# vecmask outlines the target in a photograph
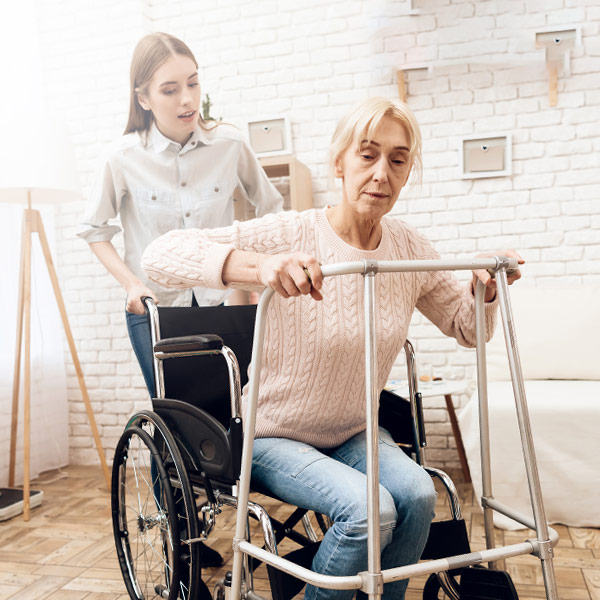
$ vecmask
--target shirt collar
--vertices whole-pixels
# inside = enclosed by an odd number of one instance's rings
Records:
[[[199,126],[197,126],[195,131],[190,141],[194,140],[203,145],[210,145],[214,142],[212,135],[210,135],[208,131]]]
[[[155,123],[153,123],[148,134],[148,138],[149,146],[153,148],[156,153],[162,152],[172,144],[176,147],[179,152],[182,148],[181,145],[168,138],[161,133]],[[205,130],[204,130],[199,126],[197,126],[185,146],[186,150],[193,148],[200,144],[205,145],[210,145],[212,141]]]

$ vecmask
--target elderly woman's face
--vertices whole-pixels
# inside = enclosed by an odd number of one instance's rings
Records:
[[[358,149],[353,145],[347,148],[335,163],[335,175],[342,179],[343,195],[342,207],[353,211],[362,218],[379,219],[391,210],[408,178],[412,165],[409,159],[409,138],[405,129],[399,122],[389,117],[383,117],[371,140],[362,140]]]

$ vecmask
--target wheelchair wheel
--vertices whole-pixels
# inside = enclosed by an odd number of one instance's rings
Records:
[[[167,472],[154,442],[148,433],[138,427],[129,427],[121,436],[116,449],[113,465],[111,498],[114,533],[119,561],[129,595],[136,600],[146,600],[150,598],[164,598],[174,600],[178,597],[180,557],[180,547],[177,537],[178,524],[173,495]]]
[[[457,578],[456,572],[442,572],[431,574],[425,584],[423,591],[423,600],[460,600],[460,584]]]
[[[198,515],[193,491],[183,459],[177,443],[169,428],[162,418],[152,411],[141,411],[133,416],[128,423],[128,427],[137,427],[148,433],[152,438],[167,472],[171,486],[177,518],[177,527],[175,533],[175,541],[180,546],[179,559],[179,599],[184,600],[210,596],[201,579],[200,546],[198,543],[185,543],[186,540],[197,539],[199,535]]]

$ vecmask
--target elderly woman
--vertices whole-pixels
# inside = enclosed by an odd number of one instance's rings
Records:
[[[364,348],[362,318],[362,277],[357,275],[323,279],[319,264],[364,260],[434,259],[439,257],[425,237],[399,219],[387,217],[414,168],[420,166],[420,131],[414,116],[406,104],[396,105],[380,97],[361,102],[339,122],[331,143],[331,168],[343,187],[339,205],[299,213],[286,212],[218,229],[172,231],[154,241],[143,254],[143,267],[150,278],[167,287],[271,286],[277,293],[269,306],[253,457],[252,478],[287,502],[328,515],[333,520],[313,561],[313,570],[330,575],[351,575],[367,569],[366,461]],[[462,346],[474,346],[474,300],[472,283],[462,287],[449,272],[386,274],[376,278],[379,386],[381,390],[403,345],[415,306],[446,335],[455,337]],[[382,569],[414,563],[421,555],[434,514],[436,495],[429,475],[398,448],[387,431],[381,427],[379,448]],[[494,329],[496,308],[494,282],[486,272],[475,273],[486,285],[485,315],[488,333]],[[351,598],[354,592],[329,590],[308,586],[305,598]],[[407,581],[385,584],[384,598],[403,598]],[[521,276],[518,271],[509,277],[510,283]],[[503,255],[517,256],[513,251],[501,251]]]

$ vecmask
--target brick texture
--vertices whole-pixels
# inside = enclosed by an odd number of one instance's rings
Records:
[[[291,119],[295,153],[312,171],[315,206],[335,202],[339,192],[328,188],[327,148],[336,119],[355,101],[374,94],[397,99],[396,70],[405,65],[427,65],[428,70],[406,71],[408,99],[422,125],[424,138],[424,180],[401,198],[394,210],[399,217],[420,228],[446,257],[468,257],[477,252],[510,246],[518,249],[527,261],[524,277],[541,285],[559,279],[564,286],[600,281],[600,145],[597,118],[600,106],[596,75],[600,69],[599,14],[596,0],[538,2],[481,0],[425,0],[416,3],[416,14],[410,14],[408,1],[337,0],[272,1],[222,0],[213,3],[188,0],[106,0],[96,3],[60,0],[51,3],[37,0],[47,92],[71,131],[84,193],[89,189],[102,149],[124,129],[128,100],[128,68],[132,49],[141,35],[154,30],[168,31],[187,41],[198,59],[203,90],[211,95],[214,115],[243,127],[247,120],[258,116],[286,114]],[[84,209],[84,201],[61,207],[57,220],[57,267],[102,439],[109,458],[128,414],[148,405],[143,381],[128,342],[124,319],[124,294],[74,233]],[[460,136],[501,131],[513,134],[513,176],[485,179],[460,179],[459,169]],[[474,352],[460,349],[417,314],[410,333],[417,349],[443,378],[475,380]],[[535,31],[567,23],[581,29],[581,44],[572,50],[569,66],[559,68],[558,106],[549,107],[547,72],[542,51],[535,48]],[[71,458],[76,463],[98,462],[68,351]],[[438,403],[428,409],[435,463],[448,467],[459,466],[445,411]],[[458,406],[467,401],[464,395],[455,399]],[[400,360],[393,373],[402,371]]]

